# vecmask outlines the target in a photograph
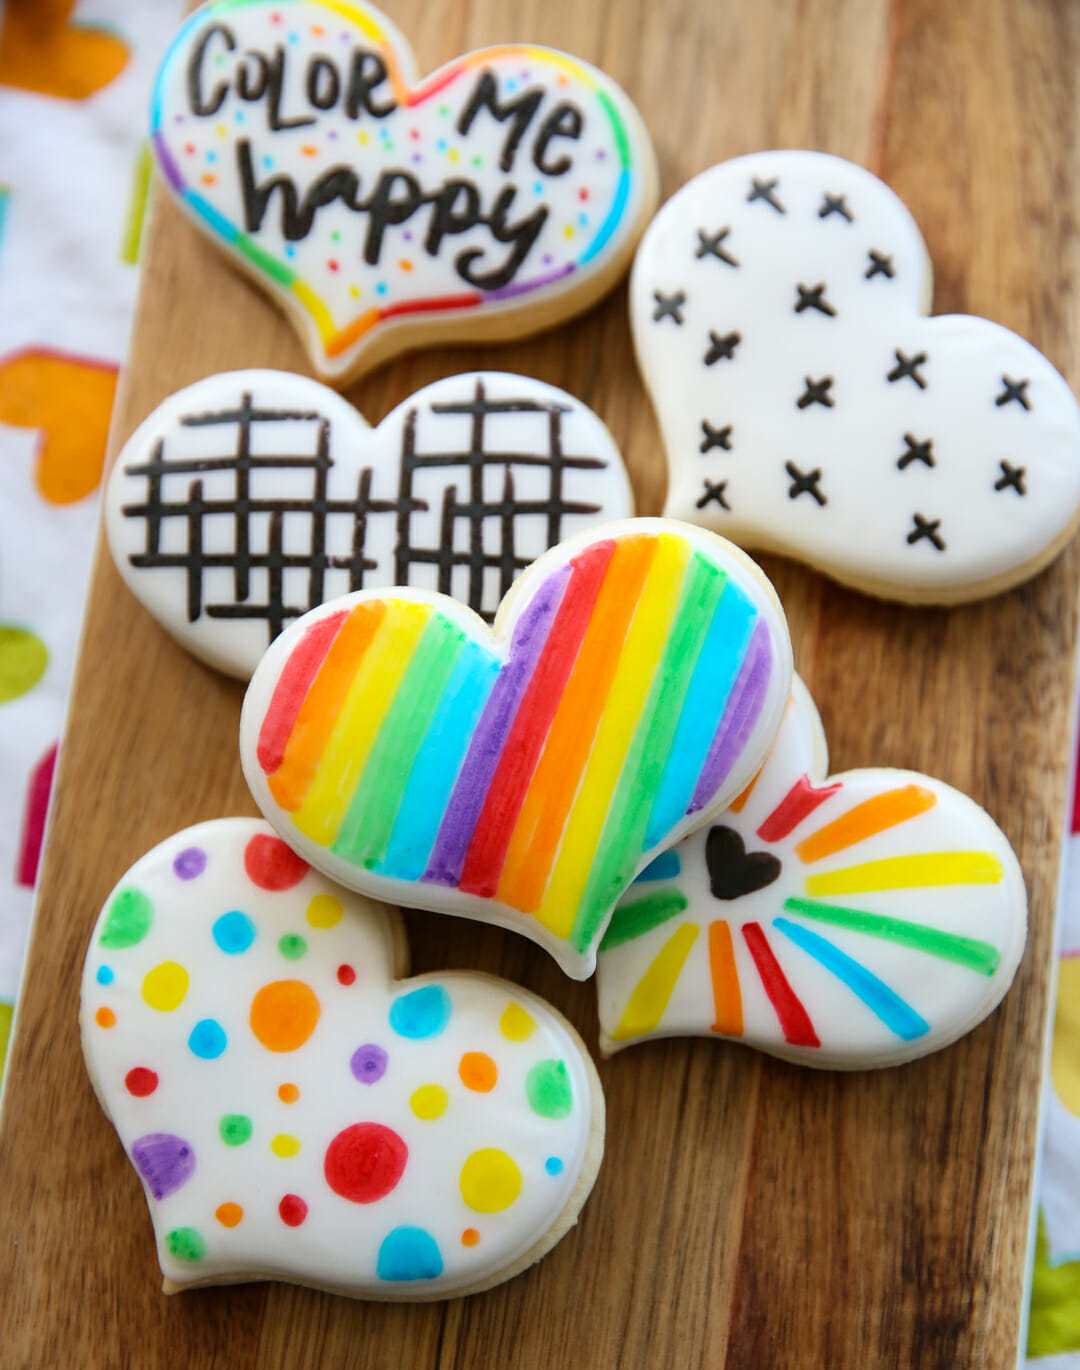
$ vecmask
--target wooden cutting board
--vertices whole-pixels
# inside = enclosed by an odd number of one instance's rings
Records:
[[[235,746],[242,689],[194,662],[134,603],[99,547],[6,1088],[0,1143],[0,1363],[6,1366],[273,1367],[503,1368],[676,1367],[979,1370],[1013,1365],[1020,1341],[1042,1061],[1050,996],[1054,910],[1065,809],[1079,556],[1075,545],[1046,574],[1011,594],[952,612],[907,610],[858,597],[780,558],[765,561],[790,617],[797,664],[822,707],[835,766],[893,765],[929,771],[972,794],[1002,825],[1021,857],[1032,901],[1029,951],[1006,1004],[969,1038],[937,1056],[897,1070],[847,1077],[797,1070],[729,1044],[673,1040],[632,1049],[600,1067],[609,1106],[608,1148],[598,1184],[578,1226],[541,1265],[494,1292],[441,1305],[379,1306],[266,1283],[164,1298],[140,1186],[94,1099],[81,1061],[76,1022],[79,971],[91,927],[108,889],[142,852],[184,824],[252,810]],[[427,69],[468,48],[511,39],[557,44],[607,69],[638,102],[657,143],[665,196],[710,163],[764,146],[812,146],[857,160],[886,178],[910,205],[929,242],[937,273],[936,312],[982,312],[1027,335],[1079,383],[1080,8],[1038,1],[762,0],[388,0]],[[111,449],[169,392],[213,371],[252,364],[306,369],[284,320],[157,196],[146,241],[143,283]],[[626,453],[642,514],[659,510],[666,476],[656,426],[633,365],[623,288],[585,318],[520,345],[433,349],[385,367],[348,393],[373,422],[422,383],[484,365],[537,375],[578,394],[605,418]],[[408,915],[416,969],[474,966],[520,980],[565,1011],[595,1048],[594,995],[521,937],[453,919]]]

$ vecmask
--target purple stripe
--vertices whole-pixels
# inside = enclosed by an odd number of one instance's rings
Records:
[[[546,275],[532,279],[528,281],[505,286],[494,291],[486,292],[485,298],[492,300],[504,299],[523,294],[552,283],[563,278],[574,271],[576,267],[576,263],[570,263],[565,266]]]
[[[153,140],[159,164],[169,182],[177,192],[182,192],[184,188],[184,183],[181,175],[166,145],[164,138],[160,132],[154,132]]]
[[[572,569],[567,563],[547,579],[534,595],[515,628],[508,657],[499,674],[477,726],[445,812],[423,881],[451,886],[458,885],[471,837],[521,700],[531,680]]]
[[[768,630],[764,621],[759,619],[747,650],[746,655],[702,768],[687,814],[697,812],[710,802],[743,750],[762,709],[772,667]]]

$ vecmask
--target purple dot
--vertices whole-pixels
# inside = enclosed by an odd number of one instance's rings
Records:
[[[544,265],[549,265],[553,262],[553,258],[551,254],[544,254],[542,260]]]
[[[183,850],[174,859],[173,866],[175,874],[182,880],[191,880],[202,874],[206,867],[207,859],[205,851],[196,847],[191,847]]]
[[[378,1045],[369,1043],[361,1046],[353,1053],[350,1062],[351,1072],[358,1081],[365,1084],[375,1084],[385,1073],[388,1060],[388,1053]]]
[[[413,164],[418,164],[422,162],[422,155],[418,153],[414,153],[412,157]]]
[[[333,129],[328,129],[328,138],[331,140],[335,140],[339,137],[337,131]]]
[[[606,156],[606,150],[602,148],[597,150],[597,160],[604,160]]]
[[[403,231],[403,237],[405,241],[412,241],[413,234],[408,230]]]
[[[184,121],[184,116],[181,114],[176,114],[174,117],[174,122],[181,125]]]

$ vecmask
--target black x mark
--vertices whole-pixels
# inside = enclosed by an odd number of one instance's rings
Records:
[[[918,368],[928,361],[928,355],[924,352],[917,353],[913,358],[909,358],[900,350],[896,348],[895,353],[897,365],[887,373],[887,379],[890,383],[894,383],[906,377],[911,378],[921,390],[927,388],[927,383],[924,377],[918,374]]]
[[[1025,379],[1018,381],[1013,381],[1007,376],[1002,376],[1003,391],[995,400],[996,405],[1000,407],[1014,400],[1018,402],[1024,409],[1029,411],[1031,407],[1025,393],[1031,379]]]
[[[907,536],[907,544],[914,544],[923,539],[929,540],[938,551],[945,551],[945,543],[938,532],[942,519],[928,520],[916,512],[913,516],[914,528]]]
[[[713,428],[707,421],[703,420],[702,425],[703,439],[698,450],[704,454],[716,447],[728,451],[732,450],[731,441],[732,425],[726,425],[719,429]]]
[[[839,214],[850,223],[854,223],[854,218],[846,204],[846,195],[834,196],[825,191],[822,205],[818,211],[819,218],[824,219],[835,213]]]
[[[826,283],[820,283],[812,288],[808,288],[801,284],[797,284],[798,300],[794,308],[797,314],[812,308],[828,316],[836,316],[836,310],[824,298]]]
[[[686,302],[686,295],[684,291],[678,291],[669,296],[664,295],[658,291],[653,291],[656,308],[653,315],[653,321],[660,321],[666,317],[670,317],[678,325],[682,325],[684,321],[681,311]]]
[[[869,253],[870,263],[863,277],[868,280],[880,274],[890,279],[895,276],[895,272],[890,255],[882,254],[870,249]]]
[[[789,460],[785,465],[785,470],[793,481],[788,493],[790,499],[794,499],[803,493],[809,493],[821,507],[828,502],[818,486],[822,476],[821,468],[816,468],[806,475],[802,472]]]
[[[1000,462],[1002,475],[995,483],[994,487],[995,491],[1002,491],[1009,488],[1014,488],[1018,495],[1024,496],[1027,492],[1024,483],[1024,478],[1026,471],[1025,467],[1015,468],[1005,459]]]
[[[904,438],[907,449],[898,459],[897,465],[900,470],[905,470],[913,461],[920,461],[929,468],[936,465],[932,450],[932,438],[919,443],[910,433],[905,433]]]
[[[704,484],[704,493],[696,502],[696,509],[702,509],[711,502],[716,502],[724,509],[730,512],[730,507],[725,497],[727,481],[713,483],[705,479]]]
[[[704,356],[704,363],[710,366],[719,360],[724,359],[730,360],[734,359],[735,348],[741,342],[741,335],[737,332],[733,332],[721,337],[715,332],[710,329],[710,346]]]
[[[828,392],[835,378],[828,376],[817,382],[807,375],[805,379],[806,389],[796,402],[799,409],[804,409],[813,404],[818,403],[826,407],[833,407],[835,402]]]
[[[747,197],[747,202],[753,202],[760,199],[765,201],[781,214],[787,213],[784,207],[775,197],[774,192],[779,182],[779,177],[764,182],[753,177],[751,190]]]
[[[731,231],[730,227],[725,227],[710,235],[703,230],[697,229],[699,244],[694,255],[699,259],[708,256],[714,256],[723,262],[734,267],[739,265],[738,261],[726,252],[722,245]]]

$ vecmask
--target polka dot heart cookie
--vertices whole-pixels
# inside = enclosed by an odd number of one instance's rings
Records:
[[[551,1007],[521,988],[485,975],[457,972],[399,980],[407,954],[399,915],[321,878],[259,820],[226,818],[185,830],[153,849],[126,873],[101,912],[88,949],[82,985],[81,1032],[90,1078],[147,1193],[167,1293],[190,1285],[277,1278],[373,1299],[436,1299],[483,1289],[512,1276],[542,1256],[572,1225],[594,1182],[603,1149],[604,1105],[595,1070],[574,1030]]]
[[[355,0],[218,0],[200,7],[181,30],[161,66],[153,101],[151,141],[163,181],[187,216],[282,305],[300,331],[319,375],[339,383],[392,355],[434,339],[506,339],[544,328],[588,306],[618,280],[655,205],[657,178],[653,150],[640,115],[616,83],[585,62],[549,48],[515,42],[456,58],[421,81],[405,38],[378,9]]]

